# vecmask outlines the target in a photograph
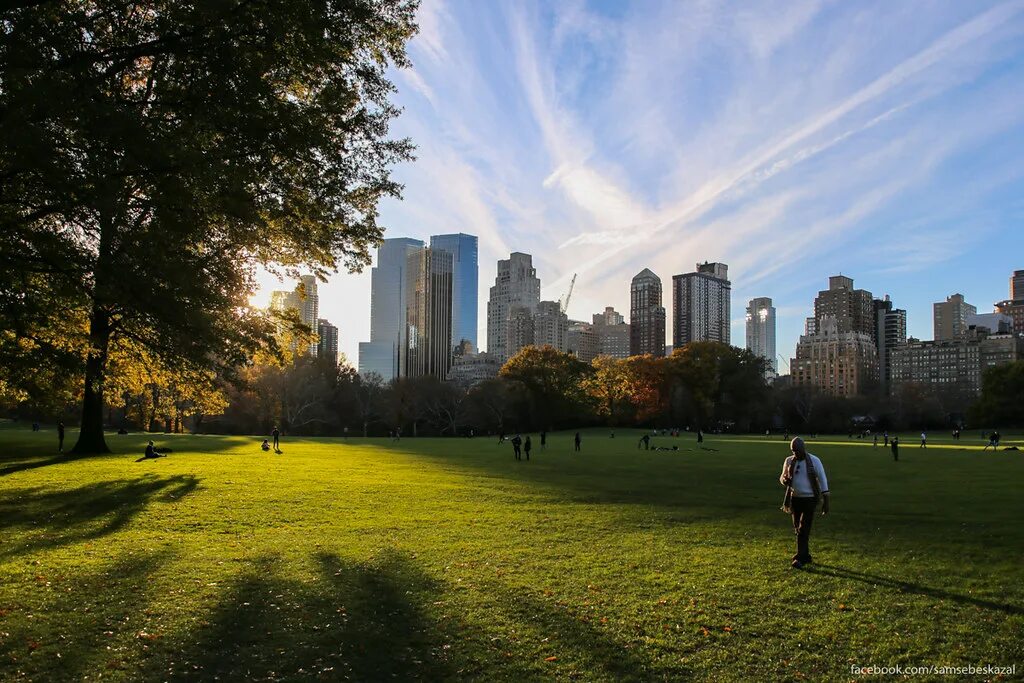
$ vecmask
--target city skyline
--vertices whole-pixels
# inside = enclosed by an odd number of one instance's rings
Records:
[[[639,10],[607,3],[485,6],[427,1],[420,10],[421,34],[409,45],[414,68],[396,72],[399,105],[406,108],[394,131],[416,139],[418,161],[398,168],[397,178],[406,185],[405,200],[380,206],[387,237],[462,232],[480,235],[480,283],[493,282],[496,259],[516,250],[530,252],[545,278],[542,299],[558,300],[574,271],[580,274],[568,316],[579,319],[607,305],[628,311],[628,279],[647,266],[669,281],[699,259],[729,263],[735,302],[770,295],[777,306],[778,350],[789,357],[822,279],[835,273],[851,273],[869,292],[891,294],[907,312],[909,336],[931,338],[931,305],[958,291],[983,312],[1007,297],[1006,275],[1021,266],[1012,259],[1024,249],[1022,183],[1016,160],[1022,150],[1021,74],[1023,45],[1013,39],[1024,23],[1020,4],[976,3],[938,7],[790,3],[779,9],[722,5],[692,13],[666,3]],[[336,275],[320,287],[321,311],[341,327],[341,350],[354,364],[356,343],[368,337],[369,268],[362,275]],[[838,39],[826,53],[814,35],[835,33],[851,22],[865,27],[872,40]],[[642,104],[634,125],[615,133],[620,107]],[[666,60],[679,64],[676,78],[654,81],[645,76]],[[732,339],[744,338],[743,306],[733,306]],[[486,348],[484,295],[478,301],[478,347]],[[607,55],[629,51],[630,59],[619,65]],[[265,290],[281,287],[271,278],[261,278]],[[714,89],[697,87],[715,72]],[[635,39],[646,32],[655,38],[642,45]],[[471,65],[462,76],[455,64]]]

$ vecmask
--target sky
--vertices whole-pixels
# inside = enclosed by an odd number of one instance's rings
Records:
[[[932,303],[959,291],[983,313],[1008,295],[1008,277],[1024,262],[1024,2],[859,2],[791,0],[776,2],[521,0],[422,0],[418,34],[408,46],[414,67],[392,72],[402,113],[392,133],[414,140],[417,159],[394,170],[405,187],[403,199],[380,205],[386,238],[464,232],[480,236],[479,344],[486,349],[486,302],[498,260],[517,250],[533,254],[544,299],[558,300],[578,273],[568,317],[585,320],[608,305],[628,316],[630,279],[647,266],[662,278],[671,336],[671,278],[709,260],[727,263],[732,284],[732,344],[744,346],[744,307],[753,296],[771,296],[777,309],[778,354],[790,359],[816,295],[831,275],[842,273],[878,297],[887,294],[908,313],[909,334],[932,339]],[[320,287],[320,313],[340,328],[340,350],[356,365],[358,343],[369,337],[370,269],[358,274],[338,273]],[[265,276],[263,298],[280,284]]]

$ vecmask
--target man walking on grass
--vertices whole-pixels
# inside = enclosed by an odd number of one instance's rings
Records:
[[[581,449],[581,437],[579,432],[576,432],[574,439],[574,450],[578,453]]]
[[[824,467],[819,458],[807,452],[804,442],[800,437],[792,439],[791,446],[792,455],[785,460],[780,481],[786,488],[782,509],[791,514],[794,531],[797,537],[797,551],[792,560],[792,567],[798,569],[813,561],[809,549],[809,539],[814,516],[819,499],[822,503],[821,515],[828,515],[830,508],[829,488]]]
[[[525,459],[528,461],[530,460],[530,454],[532,447],[531,437],[528,435],[526,438],[523,446],[525,455]]]
[[[277,426],[274,426],[272,433],[273,445],[275,452],[279,452],[279,446],[280,432]]]
[[[59,446],[59,453],[63,454],[63,445],[65,437],[65,429],[63,421],[59,421],[57,427]]]
[[[899,451],[899,447],[898,436],[894,435],[891,441],[891,450],[894,460],[894,461],[898,461]]]

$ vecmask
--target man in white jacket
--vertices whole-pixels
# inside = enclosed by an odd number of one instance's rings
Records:
[[[780,481],[787,489],[782,509],[792,515],[793,526],[797,539],[797,551],[792,560],[792,567],[798,569],[813,561],[809,549],[809,538],[817,503],[822,500],[821,515],[828,515],[830,507],[829,489],[825,469],[819,458],[807,452],[804,442],[800,437],[792,439],[791,446],[792,455],[785,460]]]

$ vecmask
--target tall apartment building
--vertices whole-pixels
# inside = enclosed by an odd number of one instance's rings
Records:
[[[645,268],[632,279],[630,294],[630,355],[639,355],[648,354],[659,357],[665,356],[665,329],[666,319],[665,310],[662,304],[662,284],[660,278],[649,269]]]
[[[746,348],[756,355],[766,360],[765,380],[772,381],[777,375],[776,338],[776,311],[771,298],[759,297],[750,300],[746,310]]]
[[[317,344],[317,357],[328,362],[334,366],[338,366],[339,352],[339,333],[338,328],[327,320],[323,319],[318,319],[317,324],[318,343]]]
[[[815,319],[819,328],[823,318],[830,317],[835,319],[839,333],[854,332],[865,334],[874,341],[876,333],[876,325],[872,293],[865,290],[853,288],[853,279],[842,275],[829,277],[829,289],[820,291],[814,302]]]
[[[1009,316],[1013,322],[1013,329],[1016,334],[1024,334],[1024,270],[1016,270],[1010,277],[1010,299],[998,302],[994,305],[996,312]]]
[[[488,352],[503,363],[512,355],[509,337],[511,326],[511,315],[514,308],[522,308],[532,315],[540,301],[540,282],[532,263],[532,255],[514,251],[507,260],[499,260],[495,284],[489,290],[487,330],[488,334]],[[515,324],[521,327],[521,320]],[[522,318],[522,312],[517,316]]]
[[[926,385],[942,390],[956,390],[973,397],[980,394],[984,369],[1019,360],[1024,356],[1024,338],[1010,334],[989,334],[986,330],[974,328],[954,338],[926,341],[912,339],[892,351],[892,388],[894,392],[907,383]]]
[[[876,327],[875,337],[879,369],[879,379],[883,392],[888,392],[891,378],[891,353],[893,349],[907,342],[907,318],[906,311],[902,309],[895,309],[888,295],[883,298],[874,300]]]
[[[567,333],[567,351],[582,361],[589,363],[600,354],[600,340],[597,330],[597,325],[580,321],[571,321]]]
[[[840,332],[838,320],[827,315],[817,320],[817,330],[816,334],[802,336],[796,348],[796,355],[790,363],[792,385],[814,387],[830,395],[840,397],[851,397],[864,393],[873,386],[878,377],[877,354],[873,339],[868,335],[861,332]]]
[[[728,278],[728,268],[725,263],[697,263],[695,272],[673,276],[673,346],[678,349],[689,343],[699,341],[717,341],[729,345],[731,334],[730,306],[731,284]]]
[[[963,295],[958,293],[948,296],[945,302],[933,303],[934,340],[950,340],[958,338],[967,331],[966,318],[970,315],[976,314],[978,309],[973,305],[966,303]]]
[[[400,367],[401,350],[405,348],[407,307],[406,302],[408,256],[424,248],[424,242],[409,238],[393,238],[385,240],[378,250],[376,264],[371,270],[371,297],[370,340],[359,344],[358,370],[361,375],[376,373],[386,382],[401,376]]]
[[[603,313],[594,314],[592,318],[599,345],[597,355],[609,356],[615,358],[626,358],[630,355],[631,333],[631,325],[625,322],[623,316],[610,307],[606,307]]]
[[[401,375],[409,377],[433,376],[443,380],[447,378],[454,357],[452,337],[452,309],[453,257],[450,252],[431,248],[425,248],[414,251],[407,257],[406,276],[406,343],[400,354]]]
[[[505,350],[508,357],[501,361],[503,363],[516,354],[521,349],[535,344],[535,311],[526,306],[516,305],[511,307],[505,327]]]
[[[533,322],[534,336],[533,344],[537,346],[551,346],[558,350],[563,352],[567,351],[567,334],[569,325],[567,316],[561,309],[560,303],[555,301],[540,301],[537,306]]]
[[[451,337],[455,346],[459,346],[466,342],[470,343],[472,353],[478,349],[478,291],[479,287],[478,240],[477,236],[461,233],[456,234],[436,235],[430,238],[430,248],[446,251],[453,255],[452,303],[452,332]]]

